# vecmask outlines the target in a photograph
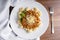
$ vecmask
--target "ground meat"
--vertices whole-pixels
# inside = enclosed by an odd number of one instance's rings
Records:
[[[37,12],[30,10],[26,12],[26,16],[23,18],[21,24],[22,22],[23,28],[29,29],[33,29],[37,28],[40,24],[40,20]],[[27,15],[30,15],[35,16],[35,23],[31,24],[28,24],[26,18]]]

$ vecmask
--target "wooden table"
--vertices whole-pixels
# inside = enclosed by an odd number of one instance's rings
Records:
[[[53,20],[54,24],[55,32],[54,34],[51,34],[51,25],[49,23],[49,26],[46,32],[41,36],[41,40],[60,40],[60,0],[37,0],[38,2],[45,6],[48,12],[49,12],[49,7],[54,7],[54,16],[53,14],[54,18],[54,22]]]

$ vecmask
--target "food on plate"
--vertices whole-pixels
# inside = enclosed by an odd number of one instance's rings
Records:
[[[39,9],[37,8],[33,8],[31,9],[27,7],[28,8],[20,8],[18,12],[18,22],[19,26],[29,32],[31,32],[37,29],[41,23],[40,16],[41,14]]]

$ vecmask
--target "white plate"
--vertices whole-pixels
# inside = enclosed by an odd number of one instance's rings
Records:
[[[32,39],[36,38],[40,36],[47,30],[49,23],[49,16],[47,11],[44,6],[37,2],[33,1],[28,1],[30,2],[27,1],[25,2],[21,2],[18,4],[16,6],[13,10],[11,14],[10,21],[11,26],[14,32],[19,36],[26,39]],[[25,7],[23,8],[27,7],[31,7],[30,8],[36,7],[40,9],[38,10],[40,10],[42,15],[41,16],[41,20],[43,25],[40,25],[40,28],[39,26],[38,30],[35,31],[30,33],[27,33],[24,29],[18,28],[18,26],[17,22],[16,22],[18,18],[17,19],[17,14],[19,10],[20,7]]]

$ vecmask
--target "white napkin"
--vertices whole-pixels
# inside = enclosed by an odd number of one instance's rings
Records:
[[[8,39],[5,40],[24,40],[16,36],[11,32],[11,33],[8,38]]]
[[[6,2],[8,1],[6,0],[0,0],[0,13],[4,10]]]
[[[0,30],[5,26],[8,21],[9,15],[9,9],[6,9],[5,11],[0,14]]]
[[[5,22],[4,20],[0,25],[0,31],[2,31],[4,29],[8,22],[8,17],[6,20],[5,18]]]
[[[5,29],[1,31],[0,36],[5,39],[7,39],[9,36],[12,30],[11,29],[9,26],[9,23],[8,23]]]

